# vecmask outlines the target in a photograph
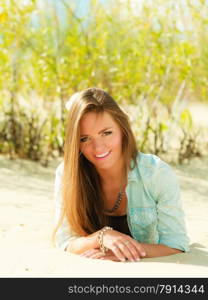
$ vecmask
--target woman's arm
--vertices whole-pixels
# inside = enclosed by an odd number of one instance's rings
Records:
[[[182,205],[180,187],[175,173],[172,168],[167,164],[161,160],[159,166],[153,174],[152,179],[150,182],[150,186],[149,191],[151,191],[153,197],[156,201],[157,221],[157,228],[159,236],[158,244],[154,245],[150,244],[143,244],[144,248],[147,249],[147,257],[152,257],[163,256],[189,251],[189,237],[188,239],[185,223],[185,216]]]
[[[143,258],[149,258],[156,257],[167,256],[179,253],[180,253],[184,252],[178,249],[172,248],[171,248],[165,245],[161,244],[153,244],[141,243],[141,244],[145,250],[146,254],[147,255]]]
[[[97,231],[85,237],[79,237],[71,241],[68,246],[66,250],[68,252],[76,254],[80,254],[90,249],[94,249],[99,248],[98,239],[98,232],[100,231]]]
[[[146,252],[146,256],[142,258],[148,258],[157,257],[166,256],[183,252],[183,251],[176,249],[171,248],[164,245],[151,244],[147,244],[141,243]],[[94,259],[110,260],[119,262],[120,261],[116,255],[110,250],[104,255],[102,253],[99,249],[90,249],[81,254],[81,256]],[[139,260],[138,258],[137,261]]]
[[[112,237],[113,231],[107,231],[105,237],[105,245],[107,244],[110,250],[108,251],[106,256],[100,255],[102,254],[96,241],[97,238],[96,233],[89,236],[85,238],[80,238],[70,243],[69,251],[73,253],[80,254],[85,257],[89,258],[106,259],[106,260],[121,261],[127,260],[132,261],[137,261],[141,258],[148,258],[166,256],[184,252],[178,249],[172,248],[162,244],[154,244],[140,243],[135,240],[131,239],[126,240],[122,243],[120,239],[119,232],[115,231],[117,236],[117,241],[112,243]],[[129,257],[129,249],[133,255],[134,249],[131,247],[137,244],[144,250],[145,255],[141,255],[141,252],[139,252],[140,255]],[[123,257],[118,255],[119,254],[115,252],[115,248],[121,249],[123,252]],[[124,247],[126,241],[130,242]]]
[[[62,179],[64,166],[62,161],[62,163],[58,165],[55,172],[54,193],[54,229],[56,228],[59,222],[61,216],[62,210]],[[70,227],[67,221],[66,217],[64,217],[62,223],[58,229],[56,233],[54,238],[55,246],[60,249],[66,251],[67,248],[70,243],[80,237],[80,236],[73,232]]]

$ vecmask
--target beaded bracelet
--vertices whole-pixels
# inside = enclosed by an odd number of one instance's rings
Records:
[[[100,250],[103,251],[101,252],[105,254],[108,250],[108,248],[104,246],[103,241],[103,235],[105,231],[109,230],[113,230],[113,228],[108,226],[104,226],[106,227],[103,227],[100,231],[98,235],[98,241],[100,246]]]

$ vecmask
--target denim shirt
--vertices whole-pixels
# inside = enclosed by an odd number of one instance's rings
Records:
[[[161,244],[184,251],[189,251],[189,239],[187,235],[180,195],[180,188],[175,174],[170,166],[155,155],[139,152],[137,158],[137,165],[128,174],[128,181],[126,191],[128,201],[127,210],[127,220],[130,231],[134,239],[142,243]],[[57,233],[56,242],[56,246],[65,250],[71,240],[76,239],[78,236],[70,230],[70,228],[65,219]],[[55,223],[57,223],[60,215],[61,207],[61,180],[63,172],[63,163],[61,163],[56,170],[55,187]]]

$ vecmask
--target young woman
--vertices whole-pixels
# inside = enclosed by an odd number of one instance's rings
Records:
[[[112,98],[109,94],[99,88],[90,88],[73,95],[67,103],[68,115],[64,153],[64,161],[57,167],[55,182],[55,221],[56,227],[54,231],[55,242],[56,246],[68,252],[81,255],[89,258],[106,259],[117,261],[136,261],[142,258],[165,256],[182,252],[188,251],[188,239],[184,222],[184,215],[181,205],[179,186],[175,175],[170,166],[155,155],[145,154],[137,150],[136,143],[126,114]]]

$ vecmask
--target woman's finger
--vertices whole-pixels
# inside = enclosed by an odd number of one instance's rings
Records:
[[[104,254],[106,253],[104,253],[98,249],[91,249],[89,250],[88,250],[81,254],[80,256],[93,259],[98,259],[106,255]]]
[[[111,248],[110,248],[115,255],[119,260],[124,262],[125,260],[126,262],[126,258],[124,254],[121,250],[119,246],[117,244],[113,244]]]
[[[130,249],[122,242],[119,242],[118,245],[119,248],[122,253],[127,260],[134,261],[134,258],[132,254]]]
[[[140,260],[140,258],[145,256],[146,254],[144,249],[141,245],[140,243],[135,240],[131,238],[130,239],[123,241],[122,242],[123,245],[125,245],[126,249],[125,250],[124,246],[121,246],[122,248],[122,250],[129,260],[129,258],[131,258],[130,261],[133,258],[134,261],[136,261]],[[130,251],[132,257],[128,256]],[[128,251],[127,250],[128,248]]]
[[[112,260],[110,261],[120,262],[120,260],[114,255],[110,255],[108,256],[104,256],[98,259],[103,260]]]
[[[104,260],[110,260],[119,262],[120,261],[115,255],[113,252],[114,251],[108,250],[105,255],[106,256],[104,256],[99,259]]]
[[[143,257],[145,256],[145,252],[143,247],[136,241],[133,240],[133,239],[129,239],[124,241],[119,241],[113,245],[112,249],[111,249],[116,256],[116,257],[122,261],[126,260],[126,259],[130,261],[139,261],[141,257]]]
[[[124,242],[123,243],[123,247],[125,255],[128,259],[132,261],[136,261],[140,260],[140,253],[138,253],[138,250],[133,243],[130,243],[132,242],[128,240]],[[130,253],[130,256],[127,254]]]
[[[102,253],[100,250],[100,252],[93,254],[88,258],[95,259],[99,259],[103,257],[105,257],[105,253]]]
[[[91,249],[89,250],[88,250],[80,254],[80,256],[82,256],[87,257],[99,252],[101,251],[98,249]]]
[[[136,261],[145,256],[145,252],[144,249],[139,242],[127,235],[114,230],[109,230],[104,234],[103,239],[103,243],[107,248],[112,250],[115,255],[122,261],[126,260],[124,259],[126,258],[131,261]]]

